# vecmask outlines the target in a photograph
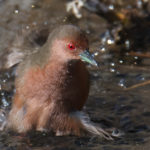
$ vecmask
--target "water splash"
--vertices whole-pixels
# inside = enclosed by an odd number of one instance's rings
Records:
[[[122,80],[121,78],[118,84],[121,88],[122,87],[126,88],[125,81],[126,80],[122,78]]]
[[[115,39],[114,38],[111,34],[109,30],[108,30],[102,34],[101,37],[101,42],[104,46],[106,44],[111,45],[115,43]]]

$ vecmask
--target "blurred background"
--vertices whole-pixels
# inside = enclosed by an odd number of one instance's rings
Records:
[[[62,137],[55,137],[46,133],[34,133],[24,137],[8,131],[1,131],[0,136],[0,149],[5,150],[77,150],[75,149],[88,150],[149,150],[150,144],[150,57],[150,0],[0,0],[0,125],[2,125],[10,109],[13,96],[15,90],[14,83],[16,66],[20,62],[27,56],[39,50],[45,43],[49,34],[57,25],[64,24],[73,24],[78,26],[86,33],[90,43],[90,50],[95,58],[100,63],[100,67],[87,66],[91,76],[91,87],[89,97],[86,105],[84,111],[88,113],[93,122],[97,123],[110,132],[116,139],[110,142],[93,136],[81,137],[70,136]]]

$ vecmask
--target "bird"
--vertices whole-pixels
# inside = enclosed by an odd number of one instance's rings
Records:
[[[89,43],[87,38],[85,34],[79,27],[69,24],[61,25],[57,27],[50,33],[48,38],[46,42],[42,48],[37,52],[32,54],[24,59],[18,66],[16,73],[16,77],[15,82],[16,91],[13,99],[11,109],[8,116],[7,127],[12,130],[19,133],[27,133],[33,130],[37,131],[46,132],[52,131],[56,136],[60,136],[71,135],[80,136],[87,133],[100,136],[110,140],[112,138],[109,133],[100,127],[96,125],[92,122],[87,114],[82,111],[83,107],[88,97],[90,84],[89,77],[89,73],[86,67],[85,61],[93,65],[98,66],[98,64],[90,53],[89,50]]]

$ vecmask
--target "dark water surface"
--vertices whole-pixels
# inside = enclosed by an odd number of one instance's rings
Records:
[[[0,0],[0,15],[1,19],[0,24],[0,125],[5,119],[5,117],[10,110],[12,97],[15,91],[14,87],[15,71],[16,66],[12,67],[15,64],[19,62],[27,55],[29,55],[40,48],[45,42],[50,31],[57,25],[66,23],[70,23],[78,25],[86,32],[90,42],[90,49],[95,56],[95,59],[100,63],[100,67],[97,68],[87,65],[91,75],[91,88],[88,100],[84,109],[84,111],[88,113],[92,121],[100,125],[113,135],[118,136],[112,141],[107,141],[95,136],[78,137],[72,136],[57,137],[44,133],[32,133],[26,136],[13,133],[9,131],[0,131],[0,150],[75,150],[79,149],[84,150],[150,150],[150,89],[150,84],[145,85],[130,89],[128,87],[150,80],[150,66],[149,47],[150,43],[149,16],[149,1],[144,2],[139,0],[131,1],[129,0],[125,2],[121,1],[116,1],[117,5],[110,0],[106,4],[106,8],[113,9],[116,14],[120,14],[120,8],[126,9],[129,11],[134,9],[134,15],[130,18],[123,13],[122,13],[127,21],[118,20],[112,17],[112,22],[107,14],[102,16],[99,12],[97,5],[100,5],[98,0],[87,1],[84,8],[81,9],[82,18],[78,19],[71,13],[66,13],[66,6],[67,0],[28,0],[24,1],[18,0]],[[140,54],[146,54],[144,56]]]

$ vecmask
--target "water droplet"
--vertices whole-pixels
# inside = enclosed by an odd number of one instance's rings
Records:
[[[98,56],[99,52],[94,52],[92,55],[94,56],[92,57],[97,56]]]
[[[112,72],[112,73],[116,71],[114,68],[110,68],[110,72]]]
[[[35,5],[31,5],[31,8],[35,8]]]
[[[103,45],[108,44],[108,45],[116,43],[115,42],[114,38],[108,29],[107,31],[102,34],[101,37],[101,41]]]
[[[126,87],[125,84],[125,79],[120,79],[119,83],[117,84],[121,87]]]
[[[26,28],[27,29],[31,28],[27,25]]]
[[[125,43],[126,48],[129,49],[130,47],[130,41],[128,40],[126,40]]]
[[[9,104],[4,96],[3,98],[2,96],[2,102],[4,107],[5,107],[9,106]]]
[[[64,17],[63,22],[66,22],[67,21],[67,17]]]
[[[123,60],[119,60],[119,63],[122,64],[123,62]]]
[[[101,40],[103,44],[105,44],[108,38],[109,36],[110,38],[110,34],[108,29],[107,31],[102,34],[101,36]]]
[[[140,79],[143,81],[146,79],[143,77]]]
[[[108,43],[110,45],[115,43],[114,39],[110,38],[112,39],[108,39],[107,41],[107,45]]]
[[[14,10],[14,13],[17,14],[19,13],[19,10],[15,9],[17,10]]]
[[[101,52],[105,52],[106,50],[105,46],[104,48],[103,46],[100,50]]]
[[[86,33],[89,34],[92,32],[90,30],[86,30]]]
[[[109,5],[108,9],[109,7],[109,10],[114,10],[114,5]]]
[[[5,112],[0,111],[0,123],[1,123],[5,121],[6,117],[4,113]]]
[[[4,92],[1,92],[1,96],[4,96]]]
[[[8,80],[4,79],[2,81],[3,83],[7,83],[5,82]]]
[[[7,77],[8,78],[10,78],[10,74],[8,72],[5,74]]]
[[[113,62],[109,64],[112,66],[115,66],[115,63]]]
[[[137,6],[138,8],[142,8],[143,2],[140,0],[137,1]]]

